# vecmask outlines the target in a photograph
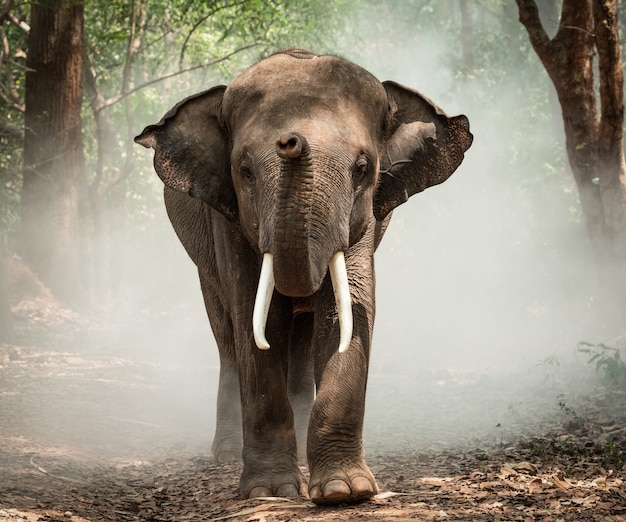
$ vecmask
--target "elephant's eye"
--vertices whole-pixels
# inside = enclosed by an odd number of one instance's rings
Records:
[[[368,159],[364,156],[360,156],[357,160],[354,167],[354,175],[358,178],[362,178],[366,176],[368,172]]]
[[[353,181],[353,186],[356,191],[360,190],[366,185],[369,178],[368,174],[370,170],[368,158],[362,153],[357,159],[354,165],[352,177]]]
[[[250,168],[246,165],[242,165],[240,168],[240,174],[243,179],[250,182],[254,180],[254,174]]]

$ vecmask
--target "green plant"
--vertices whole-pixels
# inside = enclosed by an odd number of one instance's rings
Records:
[[[602,343],[596,345],[586,342],[580,342],[577,350],[590,356],[588,363],[590,364],[595,362],[596,370],[603,373],[603,378],[606,383],[609,384],[626,388],[626,365],[621,357],[621,352],[619,348],[608,346]]]
[[[590,442],[582,443],[576,440],[564,440],[554,437],[548,438],[534,438],[528,441],[528,448],[531,454],[541,459],[557,459],[562,460],[559,465],[565,467],[567,473],[573,472],[566,461],[571,460],[574,467],[590,463],[596,464],[606,469],[623,469],[626,464],[626,440],[614,437],[604,443],[596,442]]]
[[[585,419],[581,417],[577,414],[575,410],[566,404],[564,394],[559,394],[557,397],[559,401],[558,404],[561,410],[566,416],[566,420],[564,423],[564,427],[568,430],[578,430],[582,428],[585,423]]]
[[[560,363],[558,359],[555,355],[551,355],[540,361],[536,363],[536,366],[542,368],[544,372],[543,380],[544,384],[549,384],[556,383],[558,380],[557,373],[560,367]]]

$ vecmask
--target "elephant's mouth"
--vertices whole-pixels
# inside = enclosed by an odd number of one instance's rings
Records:
[[[335,297],[340,329],[340,337],[338,351],[343,352],[347,349],[351,342],[353,326],[351,299],[345,260],[344,252],[338,250],[332,257],[329,263],[329,269]],[[265,350],[270,347],[265,335],[265,328],[274,288],[273,255],[265,252],[263,259],[253,314],[253,330],[255,342],[258,348]]]

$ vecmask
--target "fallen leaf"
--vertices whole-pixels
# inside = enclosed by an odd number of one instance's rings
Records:
[[[532,479],[528,484],[528,489],[531,494],[535,494],[541,492],[544,488],[544,484],[542,479],[537,477],[537,478]]]
[[[562,472],[561,472],[554,474],[554,482],[557,487],[561,489],[566,490],[571,488],[574,487],[564,476]]]
[[[441,487],[444,486],[452,480],[453,479],[447,478],[425,477],[421,479],[423,483],[437,487]]]
[[[502,487],[502,483],[498,481],[492,481],[490,482],[481,482],[479,486],[481,490],[482,489],[487,489],[491,490],[500,488]]]
[[[382,500],[396,496],[405,495],[407,494],[405,493],[401,493],[390,491],[386,491],[378,494],[373,497],[376,500]]]
[[[507,465],[508,466],[505,466],[501,467],[499,477],[505,479],[513,476],[517,476],[518,474],[515,470]]]
[[[525,461],[514,463],[507,463],[506,466],[509,467],[518,472],[525,473],[529,475],[536,475],[538,471],[537,467],[532,463]]]
[[[306,508],[311,507],[304,504],[286,504],[283,502],[281,503],[275,503],[263,504],[253,507],[242,510],[234,513],[211,519],[210,520],[214,522],[231,519],[237,517],[245,516],[250,515],[257,514],[260,512],[268,511],[278,507],[283,508],[288,505],[290,509],[297,508]],[[282,500],[288,500],[280,498]]]
[[[603,489],[607,487],[607,481],[605,477],[598,477],[592,481],[592,484],[600,488],[604,488]]]

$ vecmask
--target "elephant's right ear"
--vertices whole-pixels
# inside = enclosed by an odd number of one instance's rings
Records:
[[[155,150],[154,167],[158,175],[167,186],[175,190],[186,193],[209,204],[231,221],[236,221],[238,212],[237,200],[230,173],[230,155],[228,134],[220,123],[221,103],[226,86],[219,86],[183,100],[167,113],[157,124],[146,127],[142,133],[135,138],[135,142]]]
[[[463,160],[465,151],[470,147],[473,138],[470,132],[468,119],[464,116],[449,117],[430,100],[418,92],[393,82],[383,82],[390,104],[390,137],[386,142],[381,161],[381,176],[374,199],[373,209],[376,219],[381,221],[396,207],[406,201],[409,197],[430,187],[443,182],[453,173]]]

